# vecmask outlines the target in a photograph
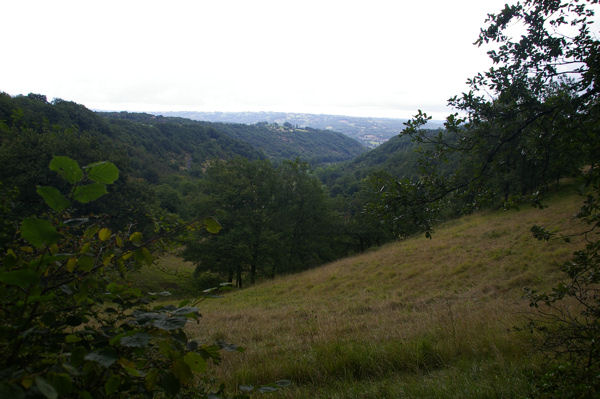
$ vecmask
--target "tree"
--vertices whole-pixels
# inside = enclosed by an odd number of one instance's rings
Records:
[[[511,197],[519,197],[542,190],[561,176],[578,174],[583,165],[595,164],[600,144],[598,129],[598,75],[600,59],[597,39],[590,30],[593,14],[592,5],[598,1],[528,1],[504,8],[499,14],[490,14],[476,44],[480,46],[487,44],[496,46],[488,52],[495,67],[468,80],[470,91],[449,100],[449,104],[459,111],[446,119],[446,131],[431,136],[419,128],[429,118],[421,112],[410,122],[404,132],[421,144],[429,144],[422,160],[427,179],[436,184],[438,193],[433,199],[439,199],[451,194],[459,197],[466,203],[480,204],[499,199],[508,202]],[[443,176],[439,171],[444,162],[453,157],[460,167],[449,176]],[[508,33],[513,31],[524,31],[523,35],[514,41]]]
[[[335,256],[331,238],[333,236],[334,216],[331,210],[324,191],[318,179],[311,175],[311,170],[308,163],[297,160],[283,162],[277,170],[280,180],[278,191],[278,204],[275,218],[278,222],[279,241],[283,249],[275,266],[279,265],[278,270],[273,269],[272,276],[279,272],[292,272],[309,268],[330,260]]]
[[[598,291],[600,280],[600,242],[598,231],[600,224],[600,44],[595,15],[599,1],[595,0],[526,0],[489,15],[476,43],[494,47],[488,52],[495,66],[467,81],[470,91],[449,100],[449,104],[459,111],[446,119],[446,131],[435,135],[426,134],[420,128],[429,117],[421,112],[409,123],[404,133],[411,136],[417,143],[430,146],[423,151],[423,180],[428,182],[431,192],[426,203],[438,202],[452,198],[467,207],[500,202],[506,204],[528,197],[537,203],[550,184],[564,176],[576,176],[585,183],[584,193],[586,201],[578,216],[588,224],[584,232],[588,241],[586,248],[575,253],[573,258],[562,267],[566,278],[549,293],[530,292],[531,305],[542,310],[542,319],[534,322],[533,327],[544,332],[546,347],[555,358],[556,366],[544,375],[536,393],[541,397],[566,397],[589,398],[596,397],[600,391],[600,295]],[[446,176],[440,173],[440,165],[450,159],[458,162],[459,167]],[[580,304],[579,313],[560,312],[566,298]],[[550,239],[553,235],[540,226],[531,229],[538,238]],[[519,38],[513,39],[510,32],[522,32]]]
[[[118,180],[119,172],[115,165],[109,162],[94,163],[82,168],[72,158],[57,156],[50,163],[50,168],[72,186],[66,195],[54,186],[37,186],[36,192],[52,210],[47,214],[26,217],[19,224],[19,236],[6,246],[0,267],[0,397],[35,398],[80,397],[155,397],[159,395],[186,397],[208,394],[210,387],[195,379],[205,371],[208,360],[218,361],[220,347],[216,345],[203,345],[189,339],[183,329],[188,319],[199,319],[198,309],[189,300],[176,306],[150,307],[148,299],[139,290],[122,281],[130,269],[152,262],[152,253],[167,244],[168,234],[152,239],[144,239],[140,232],[113,231],[102,224],[102,217],[77,213],[77,206],[98,200],[107,193],[106,187]],[[207,220],[203,224],[215,232],[215,221]],[[179,231],[171,229],[171,235]]]
[[[276,207],[276,191],[279,185],[277,176],[269,161],[250,161],[243,158],[237,158],[228,162],[217,162],[206,171],[205,188],[209,198],[200,211],[211,209],[224,228],[218,236],[199,236],[188,242],[184,257],[197,263],[198,270],[209,270],[225,273],[231,282],[235,278],[236,286],[241,287],[243,283],[243,273],[248,270],[250,277],[250,282],[254,284],[259,267],[266,268],[274,262],[277,246],[277,234],[273,227],[276,222],[273,218]]]
[[[198,272],[208,270],[221,273],[238,286],[242,287],[243,277],[247,272],[252,285],[260,274],[269,277],[308,268],[332,259],[336,255],[332,245],[332,229],[334,217],[320,183],[310,172],[308,164],[298,161],[282,163],[277,169],[267,161],[250,161],[239,158],[228,162],[217,163],[207,169],[204,181],[207,200],[199,206],[197,211],[200,216],[212,211],[223,227],[221,234],[214,236],[200,234],[187,242],[183,257],[196,263]]]

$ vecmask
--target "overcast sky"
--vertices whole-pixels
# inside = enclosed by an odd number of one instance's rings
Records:
[[[141,111],[277,111],[339,114],[361,116],[410,117],[420,108],[441,120],[447,113],[446,99],[466,89],[465,79],[490,66],[485,50],[472,45],[487,13],[499,11],[507,0],[366,0],[362,1],[298,0],[185,0],[144,1],[122,0],[51,1],[7,0],[0,3],[0,34],[2,38],[0,70],[0,90],[13,95],[34,92],[77,102],[93,109]]]

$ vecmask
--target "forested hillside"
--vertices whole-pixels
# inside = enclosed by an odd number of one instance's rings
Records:
[[[241,156],[251,159],[264,158],[262,154],[249,145],[234,139],[210,126],[201,125],[182,119],[159,117],[147,114],[132,114],[126,113],[104,114],[91,111],[75,103],[58,99],[48,103],[44,95],[33,95],[11,97],[5,94],[0,94],[0,121],[2,121],[3,135],[2,144],[7,154],[11,153],[6,146],[15,145],[21,138],[17,135],[8,133],[11,129],[17,132],[36,134],[40,140],[50,140],[52,136],[57,143],[49,144],[49,149],[56,145],[68,146],[74,143],[87,140],[93,143],[95,148],[122,158],[119,164],[123,169],[152,180],[162,175],[185,169],[200,168],[203,162],[217,158],[227,159],[236,156]],[[7,162],[7,165],[18,165],[18,162]],[[13,150],[14,157],[23,155]],[[36,150],[37,145],[31,145],[32,150]],[[88,157],[93,154],[81,154]]]
[[[147,125],[155,125],[159,122],[171,126],[171,132],[176,125],[182,134],[184,130],[203,129],[211,131],[218,131],[263,153],[272,160],[277,161],[297,158],[315,165],[342,161],[350,159],[367,150],[356,141],[340,133],[309,128],[295,128],[288,124],[284,125],[260,123],[252,125],[232,123],[212,123],[174,117],[164,117],[147,114],[115,113],[100,113],[112,119],[125,119],[143,123]]]
[[[85,163],[101,160],[112,161],[121,171],[121,178],[116,182],[117,194],[94,206],[94,210],[109,213],[121,224],[136,221],[143,224],[150,224],[148,216],[153,208],[159,208],[154,187],[161,178],[181,173],[201,173],[207,162],[216,159],[230,159],[238,156],[254,159],[265,158],[262,154],[250,146],[208,126],[189,124],[148,115],[144,123],[126,119],[100,115],[72,102],[56,99],[50,104],[43,95],[11,96],[0,94],[0,157],[3,166],[0,173],[3,190],[16,190],[16,201],[12,211],[18,214],[27,214],[41,210],[45,206],[35,191],[37,185],[62,184],[47,168],[53,155],[66,155]]]
[[[248,143],[264,152],[268,157],[274,160],[293,159],[298,158],[315,165],[338,162],[351,159],[367,150],[359,142],[340,133],[326,130],[320,130],[308,127],[304,128],[297,128],[288,123],[282,125],[262,123],[252,125],[236,124],[216,124],[220,130],[237,139]]]
[[[400,134],[385,145],[339,166],[328,164],[354,157],[365,151],[358,143],[339,134],[275,124],[238,125],[202,122],[134,113],[95,113],[76,103],[35,94],[0,98],[0,398],[224,398],[247,399],[288,387],[281,397],[372,398],[423,397],[506,397],[594,399],[600,396],[600,49],[595,0],[525,0],[488,15],[475,45],[486,46],[493,66],[467,80],[468,90],[447,101],[454,110],[440,130],[426,129],[431,118],[420,110]],[[177,293],[182,301],[165,300],[172,292],[144,290],[153,286],[156,265],[169,275],[186,268],[187,289]],[[200,301],[252,285],[224,299],[200,320]],[[221,352],[244,352],[238,362]],[[189,263],[167,267],[182,258]]]
[[[348,161],[329,166],[320,167],[317,172],[324,184],[328,186],[332,195],[351,194],[357,191],[360,187],[360,182],[368,176],[378,171],[386,171],[397,177],[416,177],[418,173],[417,153],[414,151],[417,147],[408,137],[397,135],[386,142],[375,148]]]
[[[389,139],[397,135],[403,130],[406,119],[366,117],[356,117],[339,115],[275,112],[203,112],[181,111],[164,113],[168,116],[178,116],[196,120],[218,122],[252,124],[264,122],[282,125],[288,123],[293,126],[308,127],[324,130],[329,130],[342,133],[360,142],[366,147],[373,148],[383,143]],[[444,125],[439,121],[430,121],[428,127],[432,129],[438,128]]]

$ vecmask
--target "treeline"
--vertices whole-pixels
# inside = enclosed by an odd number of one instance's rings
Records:
[[[345,181],[320,181],[314,171],[315,156],[303,142],[309,136],[321,138],[321,131],[284,126],[261,124],[246,127],[247,133],[277,130],[281,138],[294,138],[295,152],[307,157],[284,159],[291,154],[276,146],[269,150],[270,158],[246,142],[233,137],[244,129],[244,125],[215,124],[143,114],[121,113],[95,113],[78,104],[58,99],[49,102],[43,95],[11,96],[0,93],[0,178],[2,225],[2,241],[9,241],[17,232],[17,220],[43,212],[47,207],[36,192],[37,185],[67,188],[64,182],[47,168],[53,155],[66,155],[85,165],[100,160],[112,161],[121,171],[120,179],[110,186],[111,194],[96,202],[82,205],[82,211],[105,219],[110,227],[121,230],[133,227],[149,235],[160,220],[177,218],[186,221],[210,215],[216,216],[223,226],[222,234],[214,237],[197,237],[186,242],[186,256],[197,263],[199,272],[207,271],[238,283],[301,270],[383,243],[397,236],[393,229],[370,210],[368,203],[374,199],[379,189],[363,179],[367,174],[353,173],[353,182],[344,188]],[[346,158],[353,154],[342,147],[335,150]],[[324,141],[328,136],[312,142],[328,146]],[[395,150],[393,139],[386,147]]]
[[[228,162],[217,162],[207,169],[205,176],[200,182],[205,199],[196,210],[198,216],[214,215],[224,228],[216,235],[200,232],[188,241],[183,256],[199,265],[197,271],[217,272],[240,288],[246,275],[252,285],[259,277],[272,277],[279,274],[294,272],[318,265],[341,256],[347,251],[339,231],[339,220],[331,207],[331,203],[320,183],[311,173],[308,164],[300,161],[286,161],[275,167],[268,161],[250,161],[241,157]]]
[[[299,271],[400,238],[424,231],[429,234],[436,222],[486,206],[501,206],[524,197],[539,187],[540,179],[547,182],[562,176],[576,166],[569,151],[548,147],[549,153],[532,153],[516,141],[509,151],[495,154],[498,161],[485,166],[484,173],[472,182],[481,185],[479,192],[470,187],[454,190],[452,185],[459,185],[478,168],[471,155],[468,162],[457,152],[441,152],[439,146],[451,148],[465,142],[463,131],[407,130],[414,137],[397,136],[382,145],[347,162],[314,167],[310,157],[285,159],[284,147],[274,146],[266,153],[233,136],[241,135],[244,125],[202,123],[181,118],[168,118],[146,114],[118,113],[95,113],[78,104],[62,100],[47,101],[44,96],[34,94],[14,97],[2,94],[0,98],[0,157],[3,165],[0,176],[2,194],[3,237],[14,235],[17,226],[9,222],[43,211],[44,205],[36,193],[36,185],[65,185],[46,168],[53,155],[66,155],[84,164],[100,159],[113,162],[121,171],[121,177],[112,187],[113,193],[83,210],[107,218],[110,226],[120,230],[132,226],[148,234],[160,220],[176,218],[187,221],[214,215],[224,227],[220,235],[189,238],[183,245],[185,257],[196,262],[199,276],[207,272],[240,285],[279,274]],[[261,147],[268,148],[270,142],[256,132],[276,130],[281,137],[295,137],[297,146],[304,134],[319,136],[319,131],[277,125],[259,124],[246,127],[246,134],[257,133],[256,141],[264,140]],[[294,153],[302,153],[304,147],[300,145]]]
[[[225,123],[216,123],[215,125],[224,132],[237,139],[248,143],[265,153],[270,160],[279,161],[300,158],[314,166],[324,164],[339,162],[349,160],[366,151],[365,147],[357,141],[341,133],[328,130],[321,130],[308,127],[298,128],[289,123],[280,124],[260,122],[252,125]]]
[[[6,191],[16,188],[18,192],[13,202],[15,215],[33,214],[45,208],[43,202],[35,193],[36,185],[65,184],[47,169],[52,155],[66,155],[85,164],[101,159],[113,162],[122,172],[121,178],[115,183],[114,190],[115,194],[95,205],[93,211],[110,215],[121,227],[129,223],[151,225],[149,214],[157,214],[159,209],[154,189],[161,181],[179,173],[202,173],[203,165],[213,159],[229,159],[239,155],[251,159],[263,159],[264,155],[247,144],[234,139],[208,126],[151,116],[143,116],[143,123],[120,116],[114,117],[99,115],[75,103],[58,99],[48,102],[45,96],[34,94],[13,97],[0,92],[0,179]]]

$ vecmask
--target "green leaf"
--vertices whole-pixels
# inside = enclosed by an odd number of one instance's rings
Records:
[[[62,366],[68,373],[74,376],[79,376],[81,373],[73,366],[72,365],[67,363],[63,363]]]
[[[186,362],[181,359],[174,360],[172,367],[172,373],[176,376],[180,383],[186,384],[193,379],[193,375],[191,370],[189,366]]]
[[[143,237],[141,232],[135,232],[130,235],[129,239],[133,244],[138,246],[142,244],[142,237]]]
[[[60,235],[49,221],[40,219],[33,217],[23,220],[21,227],[21,237],[27,241],[38,249],[57,243],[60,237]]]
[[[146,374],[145,379],[145,386],[148,390],[152,391],[156,385],[159,379],[160,375],[159,369],[153,368]]]
[[[50,399],[57,399],[58,397],[57,391],[56,391],[54,387],[43,378],[39,376],[38,375],[35,379],[35,383],[40,392],[47,398]]]
[[[110,350],[102,350],[88,353],[84,358],[86,360],[95,362],[106,368],[110,367],[117,359],[116,353]]]
[[[152,255],[147,248],[144,247],[137,249],[135,253],[136,261],[140,264],[152,265],[154,259]]]
[[[221,359],[220,350],[221,350],[220,346],[216,345],[203,345],[199,350],[204,356],[206,358],[212,359],[214,363],[219,363]]]
[[[132,361],[125,358],[121,358],[120,360],[119,358],[119,363],[128,374],[133,377],[143,377],[146,375],[141,371],[136,369],[136,364]]]
[[[78,183],[83,177],[83,172],[78,163],[74,160],[68,157],[64,156],[54,156],[49,165],[50,170],[57,172],[59,175],[72,184]]]
[[[88,178],[97,183],[111,184],[118,179],[119,175],[119,171],[117,167],[111,162],[106,161],[92,164],[85,167],[87,171]]]
[[[111,230],[107,228],[103,228],[98,232],[98,236],[101,241],[105,241],[109,239],[111,235]]]
[[[137,333],[131,336],[127,336],[120,339],[120,345],[127,347],[139,347],[139,348],[148,346],[151,336],[146,333]]]
[[[65,337],[65,342],[68,343],[74,343],[82,341],[80,340],[82,339],[78,336],[73,334],[70,334]]]
[[[71,392],[72,394],[73,388],[73,382],[72,377],[65,373],[53,373],[55,372],[47,374],[48,381],[51,385],[56,390],[58,397],[68,397]]]
[[[39,275],[34,270],[24,269],[20,269],[22,270],[17,270],[5,272],[0,272],[0,282],[4,283],[4,284],[17,286],[21,288],[25,288],[31,285],[36,284],[39,280]]]
[[[121,376],[112,374],[106,382],[104,386],[106,395],[112,395],[112,394],[117,392],[120,386],[121,382]]]
[[[96,260],[92,257],[84,255],[80,257],[77,261],[77,265],[80,270],[84,272],[88,272],[92,270],[94,266]]]
[[[37,186],[36,192],[43,198],[47,205],[57,212],[61,212],[70,206],[70,203],[68,199],[64,197],[60,191],[54,187],[48,186]]]
[[[75,190],[73,196],[74,199],[82,203],[87,203],[95,200],[108,193],[105,184],[97,183],[93,183],[88,185],[78,186]]]
[[[84,234],[84,238],[92,238],[98,231],[99,233],[100,228],[98,225],[92,225],[85,230]]]
[[[184,361],[190,368],[193,372],[198,373],[204,372],[207,366],[206,361],[203,356],[195,352],[188,352],[184,357]]]
[[[220,232],[222,228],[221,224],[214,218],[212,217],[208,217],[203,220],[203,222],[205,226],[205,228],[209,233],[216,234]]]
[[[187,321],[187,317],[171,317],[167,318],[163,318],[159,319],[153,321],[153,326],[159,329],[169,331],[183,328]]]
[[[160,381],[160,385],[164,390],[166,394],[170,397],[174,397],[180,391],[181,387],[179,380],[172,372],[168,372],[163,374]]]
[[[146,312],[140,311],[136,309],[137,310],[134,310],[132,315],[134,316],[136,322],[140,325],[145,325],[154,322],[154,321],[159,319],[164,316],[160,313],[154,312]]]
[[[77,263],[77,258],[70,258],[65,265],[65,269],[66,268],[68,272],[72,273],[74,270]]]

